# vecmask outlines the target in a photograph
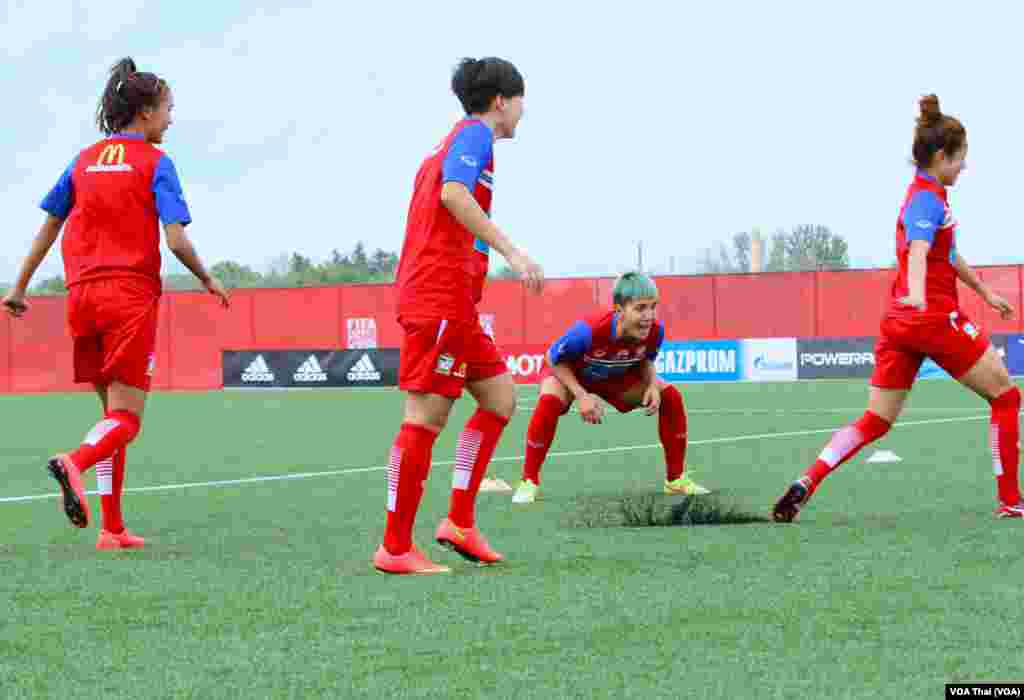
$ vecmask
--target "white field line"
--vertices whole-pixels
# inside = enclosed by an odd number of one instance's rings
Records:
[[[829,414],[850,414],[851,417],[864,411],[864,404],[854,407],[840,408],[808,408],[804,409],[784,408],[773,409],[767,408],[733,408],[695,409],[687,408],[687,415],[806,415]],[[908,407],[903,409],[901,415],[913,413],[956,414],[974,414],[979,410],[966,407],[957,408],[925,407]],[[521,412],[532,411],[537,402],[529,402],[520,400],[517,404],[517,410]],[[629,415],[613,411],[605,413],[605,417],[612,416]],[[569,413],[578,413],[575,403],[570,409]],[[643,415],[642,411],[638,409],[633,415]]]
[[[386,466],[335,469],[322,471],[200,482],[192,482],[143,487],[125,488],[125,493],[141,493],[180,490],[194,488],[229,486],[256,483],[305,479],[309,478],[386,471]],[[689,441],[690,446],[734,443],[739,442],[827,434],[834,432],[839,426],[829,428],[722,437]],[[646,444],[594,449],[557,452],[550,453],[547,458],[569,457],[653,449],[662,447],[660,443]],[[897,424],[898,428],[973,421],[988,419],[988,414],[901,422]],[[51,493],[26,496],[0,497],[0,503],[11,503],[55,499],[60,494]],[[493,457],[492,462],[521,461],[524,455]],[[432,466],[454,465],[454,461],[433,462]],[[97,495],[91,491],[88,495]]]

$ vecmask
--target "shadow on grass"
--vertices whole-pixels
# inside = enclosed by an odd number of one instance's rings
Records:
[[[585,495],[576,499],[569,515],[567,524],[571,527],[584,528],[628,527],[659,527],[713,525],[733,525],[771,522],[769,518],[746,511],[722,493],[699,496],[668,496],[657,494],[627,494],[612,496]]]

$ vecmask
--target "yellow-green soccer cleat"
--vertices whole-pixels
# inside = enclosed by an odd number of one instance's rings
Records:
[[[530,504],[535,502],[538,496],[539,486],[528,479],[523,479],[519,484],[512,498],[512,504]]]
[[[710,493],[710,490],[702,486],[691,479],[689,475],[685,474],[672,482],[664,481],[664,493],[671,495],[705,495]]]

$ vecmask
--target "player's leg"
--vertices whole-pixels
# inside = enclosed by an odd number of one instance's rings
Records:
[[[449,514],[440,524],[435,535],[437,542],[450,548],[469,560],[488,564],[500,562],[504,556],[492,549],[475,524],[475,507],[480,485],[486,473],[495,449],[516,407],[515,385],[491,339],[483,333],[478,323],[467,329],[467,347],[466,388],[477,401],[478,407],[466,424],[458,439]]]
[[[152,293],[127,280],[110,280],[97,285],[95,291],[103,312],[97,326],[100,331],[103,360],[99,384],[105,386],[101,398],[105,405],[104,417],[89,433],[78,448],[67,457],[82,471],[96,464],[101,495],[102,525],[97,542],[98,549],[141,548],[144,540],[125,529],[121,507],[121,498],[123,491],[126,448],[139,434],[154,370],[159,301]]]
[[[525,457],[521,481],[513,497],[513,503],[522,504],[531,503],[536,500],[540,481],[540,471],[556,432],[558,421],[571,404],[573,396],[558,378],[553,375],[547,375],[542,381],[538,401],[531,416],[526,437]]]
[[[142,548],[145,544],[144,538],[134,534],[125,527],[122,509],[122,500],[125,475],[127,445],[138,435],[134,435],[118,443],[111,454],[97,463],[97,484],[100,495],[102,522],[96,545],[97,549],[121,549]],[[137,417],[140,430],[149,391],[119,382],[114,382],[107,388],[107,420],[116,420],[123,426],[129,424],[132,417]],[[109,468],[109,480],[100,479],[105,468]]]
[[[387,480],[387,506],[384,538],[373,559],[375,568],[387,573],[402,574],[427,574],[448,572],[449,568],[434,563],[421,554],[412,541],[412,531],[431,463],[433,446],[438,435],[445,426],[454,401],[461,394],[462,380],[452,376],[455,360],[462,354],[457,339],[447,332],[448,323],[437,320],[403,324],[405,334],[401,350],[399,374],[399,388],[406,392],[403,421],[390,450]]]
[[[1012,380],[1002,359],[994,348],[989,344],[983,355],[968,370],[958,377],[959,381],[988,401],[991,408],[991,414],[989,430],[993,469],[996,477],[999,506],[995,516],[1003,518],[1024,518],[1024,512],[1019,485],[1019,442],[1020,438],[1019,417],[1021,405],[1021,392]]]
[[[871,381],[867,410],[860,418],[835,432],[815,462],[787,490],[774,506],[772,516],[778,522],[792,522],[826,477],[857,454],[862,448],[885,435],[898,418],[925,355],[904,346],[898,339],[883,335],[875,347],[876,366]],[[883,322],[883,334],[887,327]]]
[[[121,540],[126,541],[129,546],[142,546],[145,541],[125,532],[120,506],[123,489],[126,448],[121,448],[112,455],[95,464],[97,489],[101,500],[102,526],[97,545],[98,549],[121,548]],[[94,388],[101,403],[102,414],[105,418],[109,412],[108,389],[107,385],[95,384]]]
[[[789,488],[773,508],[773,518],[778,522],[791,522],[814,493],[825,478],[843,464],[852,458],[864,447],[885,435],[899,416],[909,391],[902,389],[888,389],[871,386],[868,408],[860,418],[836,432],[815,461]]]
[[[70,291],[67,303],[67,318],[73,341],[73,356],[74,378],[77,383],[93,383],[103,404],[106,400],[105,384],[102,380],[103,358],[102,338],[97,327],[96,301],[90,285],[76,285]],[[86,498],[82,470],[63,453],[49,459],[47,465],[48,472],[56,481],[61,491],[63,511],[74,526],[81,528],[87,527],[91,520],[89,504]]]

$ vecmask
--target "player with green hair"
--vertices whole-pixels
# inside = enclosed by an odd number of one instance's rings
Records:
[[[663,489],[666,494],[703,495],[709,491],[684,474],[687,439],[687,416],[681,391],[657,378],[654,362],[665,335],[664,325],[657,320],[658,290],[652,278],[637,272],[621,275],[613,288],[613,309],[596,313],[574,324],[547,352],[539,399],[528,428],[522,479],[513,497],[513,503],[524,504],[535,502],[538,494],[541,468],[555,434],[559,418],[567,412],[575,400],[584,423],[597,424],[604,420],[602,399],[623,413],[642,407],[647,415],[658,415],[658,433],[665,452],[666,476]]]

